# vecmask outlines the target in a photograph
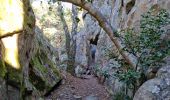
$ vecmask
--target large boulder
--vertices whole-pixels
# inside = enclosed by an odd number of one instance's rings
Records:
[[[153,79],[146,81],[138,90],[135,94],[134,99],[132,100],[169,100],[170,98],[170,76],[169,78],[170,74],[170,64],[166,64],[165,66],[160,69],[157,73],[157,76]],[[167,61],[170,62],[170,59]]]
[[[58,55],[57,54],[57,50],[53,47],[51,45],[43,35],[43,34],[37,27],[36,29],[36,38],[38,45],[35,51],[36,51],[35,56],[32,57],[30,62],[29,65],[29,80],[34,87],[44,95],[50,91],[61,79],[60,73],[57,67],[55,59],[56,59]]]
[[[60,73],[56,65],[56,59],[58,56],[56,51],[49,43],[43,35],[41,31],[36,28],[35,23],[35,17],[30,4],[28,0],[22,0],[24,1],[16,0],[1,0],[0,3],[1,3],[0,12],[0,37],[1,41],[0,42],[0,99],[2,100],[6,100],[6,96],[8,100],[18,100],[22,98],[20,97],[28,98],[28,94],[31,98],[33,94],[37,97],[38,97],[42,96],[49,92],[61,79]],[[11,9],[7,8],[11,6]],[[17,9],[17,14],[16,12]]]

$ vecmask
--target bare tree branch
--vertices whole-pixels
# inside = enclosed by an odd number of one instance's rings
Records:
[[[123,48],[120,42],[116,36],[117,36],[116,33],[116,28],[115,30],[103,15],[100,11],[97,10],[97,8],[93,7],[90,2],[88,2],[85,0],[57,0],[59,1],[68,2],[83,8],[84,9],[88,11],[90,15],[94,17],[98,22],[99,24],[107,34],[110,38],[111,40],[115,45],[120,53],[126,61],[128,63],[132,66],[131,67],[135,68],[135,64],[134,63],[130,58],[126,52],[122,50],[124,49],[121,48]]]

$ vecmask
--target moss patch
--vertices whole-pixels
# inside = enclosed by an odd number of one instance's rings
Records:
[[[30,68],[29,74],[31,83],[37,88],[35,89],[41,90],[39,91],[44,91],[45,87],[45,83],[42,79],[42,78],[35,74],[35,71],[34,73],[32,68]]]
[[[3,60],[0,60],[0,77],[3,78],[4,78],[4,77],[6,73],[6,68],[4,63]]]
[[[128,4],[127,2],[126,9],[126,14],[128,14],[134,6],[135,5],[135,1],[137,0],[131,0]]]
[[[30,64],[35,67],[37,67],[35,68],[43,73],[47,73],[47,71],[43,65],[42,64],[41,58],[37,55],[31,60]]]
[[[31,59],[30,66],[29,74],[30,78],[30,82],[35,86],[37,90],[42,91],[43,91],[43,93],[48,91],[52,89],[50,88],[54,88],[52,87],[59,82],[61,78],[59,71],[55,68],[55,64],[48,58],[47,53],[44,53],[42,50],[38,50],[38,51],[35,56]],[[55,79],[52,78],[54,77]],[[59,79],[56,79],[57,78]]]
[[[19,70],[15,69],[9,65],[5,63],[5,64],[7,68],[8,77],[8,81],[10,81],[12,85],[17,86],[15,87],[19,87],[22,80],[22,76],[21,69]]]

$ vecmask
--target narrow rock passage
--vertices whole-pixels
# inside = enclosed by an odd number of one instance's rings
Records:
[[[106,90],[104,86],[98,83],[97,79],[93,75],[89,75],[83,76],[86,78],[84,79],[78,78],[71,75],[67,73],[66,78],[67,79],[63,81],[62,84],[47,97],[46,100],[52,99],[53,100],[110,100],[109,97],[109,95]]]

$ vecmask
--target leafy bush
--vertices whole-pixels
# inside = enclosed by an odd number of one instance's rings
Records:
[[[167,29],[163,27],[170,25],[170,17],[167,11],[162,9],[158,12],[154,9],[152,9],[147,12],[147,13],[143,15],[141,20],[140,23],[140,32],[138,33],[135,32],[133,28],[125,30],[122,32],[126,34],[123,37],[122,35],[124,42],[125,46],[124,50],[135,56],[137,59],[137,61],[136,68],[130,69],[127,67],[124,66],[130,66],[126,64],[128,63],[123,63],[125,62],[124,60],[120,60],[120,63],[122,67],[125,67],[123,71],[121,71],[114,75],[119,79],[119,80],[126,84],[127,87],[125,88],[131,89],[133,90],[133,94],[134,94],[137,88],[141,84],[139,80],[143,78],[141,77],[146,77],[146,73],[149,68],[151,67],[155,67],[159,66],[163,63],[163,59],[169,55],[170,49],[170,41],[163,38],[163,37],[167,31]],[[140,81],[143,82],[145,81]]]
[[[125,72],[117,74],[116,75],[119,79],[121,81],[126,84],[129,89],[133,89],[133,87],[136,83],[138,78],[139,79],[140,78],[140,74],[134,70],[132,69],[130,69],[126,72]]]
[[[134,100],[128,96],[124,93],[120,92],[118,92],[118,93],[114,95],[113,100]]]
[[[168,54],[170,46],[170,41],[166,40],[162,38],[161,37],[165,34],[167,30],[163,28],[165,27],[165,26],[170,24],[170,17],[168,13],[164,10],[160,10],[160,12],[156,13],[154,12],[157,12],[153,9],[150,10],[150,11],[143,15],[141,20],[140,23],[140,29],[141,29],[140,33],[136,34],[133,33],[135,33],[132,28],[132,30],[127,30],[124,38],[126,46],[126,51],[130,52],[132,54],[137,57],[138,61],[136,67],[140,66],[142,71],[146,71],[149,67],[154,66],[159,66],[162,62],[164,57],[165,58]]]

